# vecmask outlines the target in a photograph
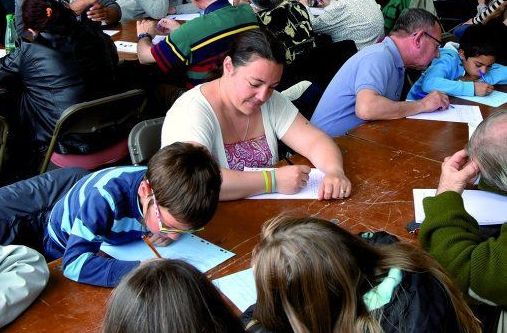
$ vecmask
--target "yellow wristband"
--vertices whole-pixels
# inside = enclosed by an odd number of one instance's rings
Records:
[[[262,174],[264,178],[265,186],[265,193],[269,193],[271,189],[270,190],[268,175],[268,173],[265,169],[264,171],[263,169]]]

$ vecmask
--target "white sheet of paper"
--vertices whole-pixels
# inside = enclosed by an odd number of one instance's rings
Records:
[[[463,99],[472,101],[478,103],[484,104],[489,106],[496,107],[500,106],[505,103],[507,103],[507,93],[502,92],[494,90],[490,95],[484,96],[455,96],[462,99]]]
[[[156,35],[152,40],[152,44],[155,45],[159,43],[164,40],[167,36],[165,35]]]
[[[480,225],[489,225],[502,224],[507,222],[507,196],[497,194],[485,191],[475,190],[465,190],[463,193],[464,206],[467,212],[477,220]],[[423,223],[425,216],[422,201],[425,197],[430,197],[435,195],[437,189],[413,189],[414,204],[415,212],[415,221],[418,223]]]
[[[112,36],[120,32],[119,30],[109,30],[105,29],[107,30],[103,30],[104,33],[110,36]]]
[[[257,298],[255,282],[252,268],[250,268],[212,281],[215,286],[227,297],[228,297],[237,308],[243,312],[252,304],[256,303]]]
[[[452,108],[450,107],[446,110],[423,113],[407,117],[411,119],[419,119],[439,121],[457,122],[464,123],[472,124],[476,126],[480,123],[483,119],[479,106],[461,105],[451,104]]]
[[[189,14],[180,14],[168,15],[167,18],[180,21],[189,21],[200,16],[200,14],[198,13],[191,13]]]
[[[118,52],[133,53],[137,53],[137,43],[133,42],[121,41],[115,41],[114,43],[116,47]]]
[[[246,199],[318,199],[318,190],[321,183],[324,177],[324,173],[319,170],[313,167],[309,175],[309,180],[306,186],[297,193],[288,195],[279,193],[268,193],[249,197]],[[270,170],[273,168],[244,168],[244,172],[253,171]]]
[[[310,12],[313,16],[318,16],[322,15],[325,11],[323,8],[315,7],[308,7]]]
[[[191,264],[202,272],[205,272],[234,256],[235,254],[211,243],[197,236],[190,234],[184,234],[176,241],[166,247],[155,247],[163,258],[179,259]],[[117,259],[122,260],[144,260],[153,259],[155,256],[149,247],[141,240],[117,246],[113,246],[108,244],[103,244],[100,249],[104,252]]]
[[[0,58],[4,57],[5,55],[6,57],[6,50],[4,49],[0,49]]]
[[[477,124],[470,124],[469,122],[468,127],[468,138],[470,139],[475,131],[477,127]]]

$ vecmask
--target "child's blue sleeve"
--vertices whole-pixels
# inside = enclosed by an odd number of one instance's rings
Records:
[[[80,208],[80,213],[76,217],[72,225],[72,229],[67,242],[65,253],[62,260],[63,268],[63,274],[68,278],[75,281],[88,284],[107,287],[115,287],[119,282],[123,276],[139,265],[140,261],[124,261],[98,255],[99,250],[102,242],[102,235],[107,235],[110,231],[110,226],[114,218],[114,214],[106,199],[101,196],[98,191],[89,195],[85,200]]]
[[[447,59],[439,59],[431,65],[423,75],[421,87],[425,94],[434,91],[438,91],[453,96],[474,96],[474,84],[470,81],[461,81],[457,80],[460,75],[460,71],[456,63]]]
[[[485,81],[489,84],[493,85],[498,84],[507,84],[507,66],[500,65],[495,63],[496,64],[493,64],[490,70],[484,75]]]

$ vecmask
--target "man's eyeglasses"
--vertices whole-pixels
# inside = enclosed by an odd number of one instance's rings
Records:
[[[436,48],[437,49],[441,47],[442,47],[443,42],[440,40],[436,38],[427,32],[425,31],[423,31],[424,35],[430,38],[436,42],[437,43]]]
[[[193,229],[188,229],[168,228],[163,225],[161,217],[160,209],[158,204],[154,193],[152,189],[153,204],[155,211],[156,218],[158,223],[159,231],[159,233],[164,234],[174,234],[174,233],[178,234],[193,233],[199,231],[204,230],[204,227]],[[147,182],[149,186],[150,185],[148,180]]]

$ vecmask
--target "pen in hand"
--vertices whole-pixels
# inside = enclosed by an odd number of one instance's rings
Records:
[[[484,76],[485,72],[484,74],[481,70],[479,70],[479,74],[482,81],[486,83],[488,83],[485,78]]]
[[[148,236],[147,235],[143,235],[142,238],[143,240],[155,255],[158,258],[162,258],[158,251],[156,249],[151,242]]]

